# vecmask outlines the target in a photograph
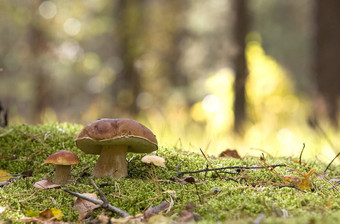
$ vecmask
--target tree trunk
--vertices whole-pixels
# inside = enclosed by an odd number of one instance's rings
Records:
[[[42,54],[45,54],[48,50],[48,41],[46,35],[44,31],[43,23],[39,14],[38,9],[42,1],[34,1],[34,10],[32,22],[29,29],[29,39],[30,51],[31,55],[30,58],[32,59],[31,64],[31,72],[34,76],[35,92],[33,106],[33,119],[35,123],[39,123],[42,121],[41,118],[42,113],[45,111],[49,104],[50,80],[49,74],[41,60],[47,56]]]
[[[164,1],[163,5],[164,9],[163,11],[165,14],[163,19],[166,24],[164,24],[165,33],[168,37],[163,41],[168,45],[167,50],[165,53],[165,74],[168,74],[168,78],[171,85],[176,87],[181,86],[187,86],[187,78],[182,72],[180,68],[179,62],[181,58],[182,54],[180,42],[182,41],[186,34],[183,24],[183,18],[179,17],[181,16],[184,8],[187,7],[186,3],[181,0],[172,0],[170,1]]]
[[[233,4],[235,13],[235,22],[234,26],[235,40],[235,44],[237,48],[237,52],[234,59],[235,81],[234,91],[235,95],[234,108],[234,116],[235,120],[234,127],[234,131],[241,134],[242,132],[242,128],[246,115],[245,107],[246,103],[245,94],[245,84],[247,77],[248,73],[246,59],[245,54],[246,42],[246,37],[248,29],[248,19],[247,0],[234,0]]]
[[[143,54],[142,46],[143,16],[143,11],[144,1],[136,0],[132,0],[128,1],[124,0],[117,1],[115,11],[117,26],[117,33],[115,37],[116,39],[118,36],[118,54],[122,61],[123,67],[122,71],[118,74],[118,78],[113,86],[114,95],[119,106],[133,114],[137,114],[139,110],[136,100],[141,91],[140,71],[137,67],[137,62]],[[117,98],[122,91],[127,93],[130,98],[122,101],[122,99]]]
[[[340,1],[336,0],[316,0],[316,55],[315,59],[316,79],[319,93],[326,105],[327,115],[334,125],[338,125],[340,90],[340,65],[339,61],[340,57],[340,46],[339,42],[340,38]]]

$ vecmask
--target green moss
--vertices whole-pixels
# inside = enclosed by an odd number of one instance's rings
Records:
[[[235,174],[219,173],[225,180],[220,180],[214,172],[189,174],[198,180],[193,184],[182,184],[170,180],[177,175],[177,167],[182,171],[191,171],[203,169],[207,166],[207,161],[202,155],[190,152],[179,151],[169,147],[161,146],[156,154],[165,158],[167,168],[151,167],[139,161],[145,154],[128,154],[129,163],[128,168],[129,174],[127,178],[117,179],[103,178],[94,180],[98,186],[104,182],[110,185],[101,188],[106,195],[111,204],[133,215],[144,212],[151,205],[155,206],[164,201],[175,201],[168,217],[172,216],[176,219],[177,213],[183,210],[188,202],[194,202],[197,207],[195,211],[201,218],[201,223],[208,223],[218,221],[232,223],[248,223],[254,220],[261,214],[266,215],[262,223],[292,223],[311,222],[320,223],[324,222],[331,223],[339,223],[339,213],[340,205],[338,189],[336,190],[326,181],[313,175],[312,180],[315,191],[304,193],[292,188],[276,188],[275,186],[284,183],[275,173],[265,169],[249,170],[238,173],[234,169]],[[98,193],[89,183],[89,177],[97,160],[98,156],[84,154],[75,146],[74,138],[82,126],[70,124],[48,124],[50,125],[29,126],[23,125],[0,129],[0,168],[14,174],[19,174],[32,168],[34,174],[30,177],[16,179],[10,184],[0,188],[0,207],[6,207],[5,211],[0,215],[0,220],[10,220],[16,222],[25,216],[25,210],[40,211],[49,208],[60,208],[64,215],[63,221],[77,221],[78,213],[72,209],[73,203],[73,197],[60,189],[42,190],[33,188],[34,183],[45,177],[53,177],[53,165],[43,165],[43,161],[51,154],[60,150],[69,150],[74,152],[80,157],[80,163],[72,169],[72,183],[63,187],[76,192],[85,193]],[[313,168],[317,169],[316,173],[321,173],[326,165],[314,160],[308,161],[306,165],[300,165],[291,158],[267,158],[266,164],[285,164],[289,167],[279,167],[274,170],[281,175],[299,175],[294,169],[305,172]],[[242,160],[210,157],[209,160],[215,168],[226,166],[255,166],[263,165],[259,158],[248,157]],[[332,166],[327,174],[329,178],[339,178],[340,167]],[[117,216],[99,208],[92,216],[104,212],[110,216]]]

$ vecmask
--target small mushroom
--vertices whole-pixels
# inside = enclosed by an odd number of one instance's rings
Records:
[[[148,153],[158,149],[158,145],[156,137],[149,129],[135,120],[127,119],[102,119],[91,123],[82,129],[75,140],[77,147],[88,154],[100,154],[99,158],[92,173],[96,177],[107,177],[118,178],[128,176],[126,156],[127,152],[142,153]]]
[[[150,164],[154,164],[156,166],[166,168],[165,161],[166,160],[162,157],[154,155],[148,155],[144,156],[141,160],[143,163]]]
[[[79,164],[79,160],[77,156],[72,152],[65,150],[61,150],[49,156],[44,162],[45,164],[49,163],[55,165],[55,171],[54,182],[55,184],[64,185],[70,180],[71,174],[71,165]]]

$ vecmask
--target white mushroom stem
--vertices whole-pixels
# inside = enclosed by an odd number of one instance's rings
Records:
[[[92,173],[92,175],[98,178],[102,177],[106,177],[119,178],[124,177],[128,175],[127,168],[127,163],[126,159],[127,151],[127,146],[103,146],[102,149],[100,156],[98,160]]]
[[[55,184],[64,185],[70,180],[71,176],[71,165],[55,165],[55,171],[54,182]]]

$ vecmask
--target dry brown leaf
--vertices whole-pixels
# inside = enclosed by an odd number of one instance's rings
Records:
[[[107,216],[103,213],[102,213],[98,215],[96,219],[98,220],[100,224],[105,224],[109,223],[110,220],[108,216]]]
[[[153,155],[148,155],[146,156],[145,156],[140,160],[144,163],[151,164],[151,163],[155,165],[156,166],[157,166],[161,167],[166,168],[165,161],[166,160],[162,157]]]
[[[44,189],[48,189],[60,187],[62,185],[54,184],[51,180],[47,179],[42,179],[44,180],[41,180],[35,183],[34,186],[35,188]]]
[[[307,173],[302,173],[303,177],[301,178],[295,175],[286,175],[284,176],[284,180],[285,184],[291,184],[297,187],[302,190],[311,190],[310,176],[317,170],[314,168]]]
[[[192,220],[194,220],[195,217],[194,216],[193,212],[187,211],[188,210],[184,210],[179,213],[179,217],[177,221],[180,222],[188,222]]]
[[[185,222],[185,223],[193,220],[196,221],[200,220],[198,215],[194,213],[195,208],[196,210],[196,206],[193,202],[189,202],[185,205],[185,209],[179,213],[179,217],[177,221],[180,222]]]
[[[179,182],[181,184],[186,184],[190,183],[192,184],[197,182],[197,179],[193,178],[195,177],[185,175],[184,177],[183,175],[183,178],[174,177],[170,179],[173,181]]]
[[[162,212],[168,209],[170,205],[171,204],[165,201],[162,202],[162,203],[154,207],[150,206],[145,212],[144,215],[144,219],[148,220],[149,218]]]
[[[82,220],[91,212],[96,208],[100,207],[102,205],[95,204],[89,201],[76,197],[74,197],[74,204],[73,208],[80,213],[79,214],[78,220]],[[84,193],[83,195],[90,198],[97,199],[98,199],[97,195],[94,193]]]
[[[219,157],[226,157],[230,158],[241,159],[240,155],[238,154],[237,150],[227,149],[226,150],[220,153]]]
[[[119,218],[115,219],[117,218],[111,218],[110,221],[112,223],[139,223],[143,221],[144,215],[140,213],[141,214],[134,215],[136,216],[131,216]]]

